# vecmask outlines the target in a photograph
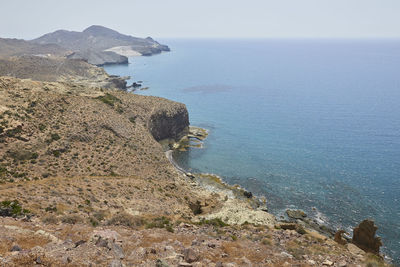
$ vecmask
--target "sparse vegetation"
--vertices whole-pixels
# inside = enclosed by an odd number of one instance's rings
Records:
[[[120,102],[122,101],[113,95],[109,93],[106,93],[105,95],[97,97],[97,99],[108,105],[113,107],[115,104],[116,103],[122,103]]]

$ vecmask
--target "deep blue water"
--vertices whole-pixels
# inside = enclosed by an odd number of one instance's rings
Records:
[[[189,110],[191,124],[209,129],[210,134],[205,143],[205,149],[192,149],[176,156],[178,161],[184,168],[194,171],[219,174],[229,183],[237,183],[258,195],[266,195],[270,211],[281,215],[287,207],[300,208],[314,216],[319,216],[335,227],[353,227],[365,218],[373,218],[379,227],[378,234],[382,236],[386,252],[399,262],[400,248],[400,40],[162,40],[171,47],[172,52],[150,57],[131,58],[133,64],[110,66],[105,68],[110,74],[131,75],[134,81],[142,80],[150,89],[138,93],[160,96],[185,103]]]

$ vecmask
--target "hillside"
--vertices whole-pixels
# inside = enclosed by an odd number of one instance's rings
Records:
[[[185,134],[189,122],[186,107],[182,104],[156,97],[140,96],[117,90],[107,90],[64,82],[42,82],[5,77],[0,78],[0,266],[295,266],[386,266],[379,257],[365,252],[345,240],[338,243],[310,229],[304,228],[301,222],[278,222],[274,216],[259,208],[255,197],[235,187],[204,187],[191,175],[179,172],[169,162],[159,141],[164,138],[178,139]],[[240,199],[234,196],[241,193]]]
[[[72,52],[55,44],[38,44],[18,39],[14,39],[0,38],[0,58],[6,58],[14,56],[35,55],[43,55],[62,56],[66,56]]]
[[[71,55],[75,58],[81,58],[86,60],[90,63],[96,65],[100,65],[116,63],[127,63],[127,58],[124,56],[129,56],[129,53],[135,52],[139,55],[151,55],[159,53],[163,51],[169,51],[168,46],[160,44],[149,37],[144,39],[117,33],[119,32],[106,28],[106,27],[94,25],[80,32],[61,30],[46,34],[30,42],[43,45],[55,44],[72,51],[76,53]],[[121,54],[123,58],[120,57]]]

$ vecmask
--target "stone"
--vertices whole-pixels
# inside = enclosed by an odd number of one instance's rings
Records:
[[[312,265],[316,265],[316,262],[315,261],[310,259],[311,260],[306,261],[308,262],[308,264]]]
[[[379,237],[375,237],[375,234],[378,228],[379,227],[375,226],[374,221],[368,219],[363,221],[353,230],[353,237],[352,242],[357,246],[366,252],[369,252],[374,254],[379,255],[379,251],[381,246],[382,246],[381,238]]]
[[[109,245],[114,253],[115,257],[121,259],[123,259],[125,256],[123,250],[118,244],[112,243],[110,244]]]
[[[329,260],[325,260],[322,264],[326,266],[333,266],[334,263],[333,262]]]
[[[95,245],[99,247],[107,247],[108,245],[108,240],[104,239],[100,237],[99,238],[96,242]]]
[[[76,248],[81,245],[87,242],[83,240],[79,240],[81,241],[78,241],[74,244],[75,248]]]
[[[293,258],[293,256],[292,255],[288,253],[283,251],[284,252],[279,253],[284,257]]]
[[[185,262],[180,262],[179,264],[178,262],[178,267],[192,267],[192,264]]]
[[[42,261],[40,256],[38,256],[35,261],[37,264],[42,264]]]
[[[343,260],[338,263],[338,267],[346,267],[347,266],[347,262],[344,260]]]
[[[160,259],[157,259],[156,263],[156,267],[170,267],[169,264],[164,261]]]
[[[11,249],[10,250],[11,252],[18,251],[22,251],[22,249],[17,245],[13,245]]]
[[[343,245],[347,244],[347,242],[343,237],[342,235],[346,233],[344,230],[340,230],[336,232],[334,236],[334,241],[341,245]]]
[[[198,261],[199,257],[196,252],[192,249],[190,248],[186,248],[188,249],[184,249],[183,253],[184,257],[184,260],[189,263],[195,262]]]
[[[361,255],[361,256],[365,254],[366,253],[355,245],[351,243],[348,243],[346,246],[347,248],[350,252],[351,253],[355,255]]]
[[[306,217],[307,217],[306,213],[300,210],[287,210],[286,212],[288,216],[289,217],[293,219],[302,219]]]

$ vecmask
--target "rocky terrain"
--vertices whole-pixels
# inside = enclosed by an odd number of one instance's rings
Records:
[[[178,140],[188,131],[189,119],[185,105],[160,98],[137,95],[117,90],[107,89],[70,82],[44,82],[0,76],[0,266],[235,266],[388,266],[379,255],[380,240],[374,237],[376,229],[372,222],[364,222],[359,226],[354,241],[343,238],[340,232],[333,240],[296,220],[289,222],[279,222],[263,208],[251,193],[232,187],[222,187],[217,190],[209,190],[200,180],[206,181],[207,177],[181,173],[169,162],[159,141],[163,139]],[[289,212],[293,218],[302,217],[301,212]],[[191,137],[200,135],[198,129],[188,132]]]
[[[115,88],[122,89],[127,89],[127,84],[126,79],[130,77],[120,77],[108,75],[102,68],[93,66],[81,60],[76,60],[59,57],[45,57],[39,56],[27,55],[25,56],[13,57],[5,59],[0,59],[0,76],[8,76],[25,79],[30,79],[38,81],[60,82],[75,83],[73,84],[89,87]]]
[[[64,57],[72,52],[64,48],[63,48],[56,44],[38,44],[30,42],[24,40],[14,39],[0,38],[0,58],[8,58],[13,56],[36,55],[46,56],[50,55]]]
[[[102,26],[94,25],[80,32],[61,30],[51,33],[46,34],[38,38],[30,41],[35,44],[46,45],[57,45],[73,52],[69,57],[72,58],[86,60],[88,63],[96,65],[115,64],[128,63],[128,59],[127,56],[136,55],[151,55],[159,53],[163,51],[169,51],[168,46],[160,44],[151,38],[139,38],[121,34],[115,31]]]

